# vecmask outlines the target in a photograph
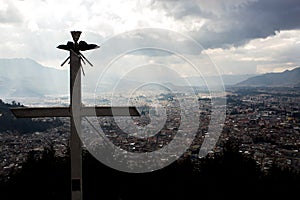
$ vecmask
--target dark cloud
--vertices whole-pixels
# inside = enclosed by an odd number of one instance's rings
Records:
[[[6,23],[4,24],[13,23],[21,23],[22,21],[22,17],[19,10],[14,6],[14,4],[9,1],[7,1],[7,5],[6,9],[2,10],[1,9],[0,16],[0,23]]]
[[[205,48],[224,47],[234,45],[236,46],[241,45],[252,39],[259,38],[264,38],[271,35],[275,35],[276,31],[298,29],[300,28],[300,1],[292,0],[270,0],[248,1],[242,1],[238,2],[233,0],[231,1],[198,1],[194,0],[190,1],[168,1],[157,1],[152,4],[154,9],[160,8],[165,10],[167,14],[173,17],[177,20],[189,20],[189,17],[196,17],[206,19],[208,22],[197,31],[192,31],[192,37],[196,38]]]

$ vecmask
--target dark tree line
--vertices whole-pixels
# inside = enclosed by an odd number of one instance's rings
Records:
[[[50,121],[44,121],[36,119],[25,118],[19,119],[15,118],[11,111],[10,112],[10,108],[21,107],[25,107],[19,103],[14,102],[13,100],[11,104],[5,103],[0,99],[0,132],[10,131],[14,132],[23,133],[29,133],[39,131],[37,132],[42,132],[50,128],[56,127],[62,125],[62,122],[58,119],[53,119]]]

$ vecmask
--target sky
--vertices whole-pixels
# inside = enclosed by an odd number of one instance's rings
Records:
[[[0,0],[0,58],[31,58],[46,66],[60,68],[60,65],[67,56],[66,52],[55,49],[57,45],[65,43],[71,39],[69,31],[74,30],[79,30],[83,31],[81,39],[104,46],[93,53],[88,52],[84,55],[92,58],[110,53],[115,56],[117,49],[128,49],[141,46],[141,43],[155,47],[163,44],[164,48],[173,52],[174,48],[184,49],[183,54],[192,59],[196,63],[204,63],[200,55],[205,54],[218,68],[221,74],[251,74],[283,71],[300,66],[300,1],[296,0],[189,0],[133,0],[129,1],[123,0],[11,0]],[[171,54],[165,51],[142,51],[127,54],[128,59],[120,65],[139,65],[157,62],[161,65],[175,66],[179,64],[186,73],[180,72],[184,76],[192,76],[193,72],[187,63],[181,63]],[[191,40],[187,42],[186,38],[190,38],[199,45],[199,50],[191,44]],[[171,34],[155,34],[154,30],[171,32]],[[215,73],[207,67],[204,73],[211,74]],[[132,39],[142,34],[142,39]],[[125,34],[131,31],[137,34]],[[143,29],[141,34],[138,30]],[[109,49],[104,48],[110,45]]]

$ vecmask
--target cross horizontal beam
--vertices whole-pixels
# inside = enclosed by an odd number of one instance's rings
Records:
[[[48,117],[70,117],[71,115],[70,111],[70,107],[54,107],[48,108],[44,107],[38,108],[32,108],[23,107],[19,108],[12,108],[10,109],[16,118],[29,118]]]
[[[41,107],[35,108],[22,107],[18,108],[12,108],[10,109],[16,118],[30,118],[51,117],[71,117],[71,110],[73,110],[69,107]],[[136,107],[86,107],[82,107],[80,112],[81,116],[140,116],[139,112],[137,111]]]

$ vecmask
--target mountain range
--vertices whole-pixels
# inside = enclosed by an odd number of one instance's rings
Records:
[[[235,85],[240,86],[268,86],[272,87],[279,86],[298,87],[300,86],[300,69],[299,67],[292,70],[287,70],[283,72],[279,73],[268,73],[257,76],[251,77],[246,80]]]
[[[68,70],[60,70],[48,67],[43,66],[35,61],[31,59],[24,58],[18,58],[16,59],[0,59],[0,95],[6,97],[32,97],[43,96],[47,94],[64,94],[68,93],[69,84],[68,77]]]
[[[69,94],[69,70],[66,69],[62,70],[44,66],[33,60],[28,58],[17,58],[13,59],[0,59],[0,94],[2,98],[25,97],[42,97],[46,95],[50,95]],[[300,78],[300,68],[296,68],[296,69],[289,71],[288,70],[281,73],[270,73],[257,76],[256,74],[236,75],[223,75],[222,78],[225,86],[227,85],[244,86],[300,86],[299,76]],[[87,72],[86,78],[83,79],[83,90],[86,92],[95,92],[95,85],[97,84],[98,76],[94,71]],[[205,83],[201,77],[187,77],[186,80],[193,86],[205,86]],[[122,80],[121,90],[141,84],[140,81],[134,80]],[[111,82],[102,83],[101,87],[105,90],[113,90],[116,80],[110,80]],[[219,78],[218,76],[210,76],[205,78],[206,81],[211,84],[218,82]],[[181,86],[179,82],[173,84]],[[183,84],[186,81],[182,81]]]

